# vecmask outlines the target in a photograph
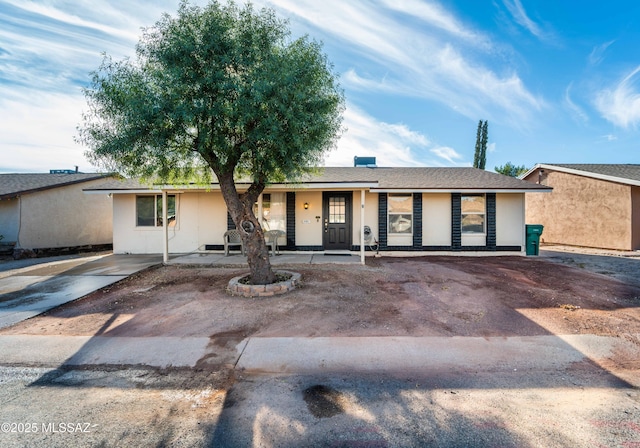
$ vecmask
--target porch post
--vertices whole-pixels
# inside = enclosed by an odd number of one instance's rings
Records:
[[[169,260],[168,249],[168,215],[167,211],[168,205],[168,200],[167,191],[163,189],[162,192],[162,211],[163,233],[163,263],[167,264]]]
[[[364,234],[364,230],[365,222],[364,224],[365,216],[365,191],[363,188],[361,191],[361,204],[360,223],[361,221],[360,230],[360,252],[361,264],[365,266],[365,249]]]

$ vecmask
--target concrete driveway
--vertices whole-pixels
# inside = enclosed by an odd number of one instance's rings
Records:
[[[137,272],[162,262],[161,255],[116,255],[111,254],[51,261],[46,260],[39,264],[37,259],[23,262],[10,262],[0,266],[0,329],[42,313],[53,308],[82,297],[96,290],[117,282]]]

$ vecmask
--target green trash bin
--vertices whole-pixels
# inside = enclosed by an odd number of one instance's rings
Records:
[[[526,255],[530,255],[535,256],[539,255],[539,251],[540,237],[542,233],[543,229],[543,225],[526,225]]]

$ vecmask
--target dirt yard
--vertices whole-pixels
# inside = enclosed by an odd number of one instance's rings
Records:
[[[210,337],[209,349],[193,369],[150,369],[139,366],[103,366],[49,369],[25,366],[0,367],[0,398],[4,403],[0,418],[8,422],[92,422],[91,434],[53,434],[42,431],[38,434],[5,434],[0,444],[7,447],[40,446],[366,446],[636,446],[640,441],[637,391],[614,376],[617,371],[638,372],[640,365],[636,350],[612,354],[606,365],[579,364],[564,371],[498,372],[456,371],[417,380],[337,375],[319,377],[250,375],[235,370],[224,351],[236,356],[235,345],[248,336],[462,336],[493,337],[583,334],[615,336],[640,346],[640,282],[633,280],[637,260],[629,260],[627,281],[613,276],[621,271],[573,257],[569,258],[478,257],[369,258],[366,266],[304,265],[281,267],[302,273],[302,287],[285,295],[258,299],[235,298],[224,293],[228,280],[247,271],[235,268],[157,267],[143,272],[82,299],[0,331],[0,335],[201,336]],[[316,402],[335,397],[341,409],[317,409]]]
[[[75,302],[4,330],[0,334],[100,335],[105,336],[202,336],[239,340],[251,336],[475,336],[482,337],[585,333],[626,337],[640,333],[638,310],[640,303],[640,283],[622,282],[608,276],[538,258],[508,257],[423,257],[368,259],[366,266],[321,265],[286,267],[302,273],[302,287],[285,295],[258,299],[232,297],[224,291],[230,278],[244,273],[244,269],[183,267],[173,266],[153,268]]]

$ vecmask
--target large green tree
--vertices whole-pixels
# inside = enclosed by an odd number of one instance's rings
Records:
[[[335,145],[341,129],[344,95],[337,82],[337,78],[319,43],[306,37],[292,39],[287,22],[279,19],[271,9],[255,10],[250,3],[241,8],[233,3],[223,4],[213,0],[204,8],[193,6],[184,0],[175,17],[166,14],[152,27],[145,30],[136,48],[136,59],[116,61],[107,56],[92,77],[91,85],[84,91],[89,107],[79,128],[78,140],[88,147],[87,156],[98,166],[131,176],[177,184],[187,179],[208,182],[214,172],[230,214],[245,243],[252,283],[267,284],[275,280],[261,226],[253,213],[254,204],[268,183],[299,176],[311,167],[320,166],[325,152]],[[248,177],[251,183],[247,190],[239,191],[235,182],[240,176]]]
[[[528,170],[524,165],[520,166],[516,166],[511,163],[512,162],[508,162],[504,165],[495,167],[495,171],[501,174],[513,177],[517,177],[526,172]]]
[[[473,167],[483,169],[485,169],[486,163],[486,154],[488,139],[488,120],[479,120],[477,131],[476,142],[475,147]]]

